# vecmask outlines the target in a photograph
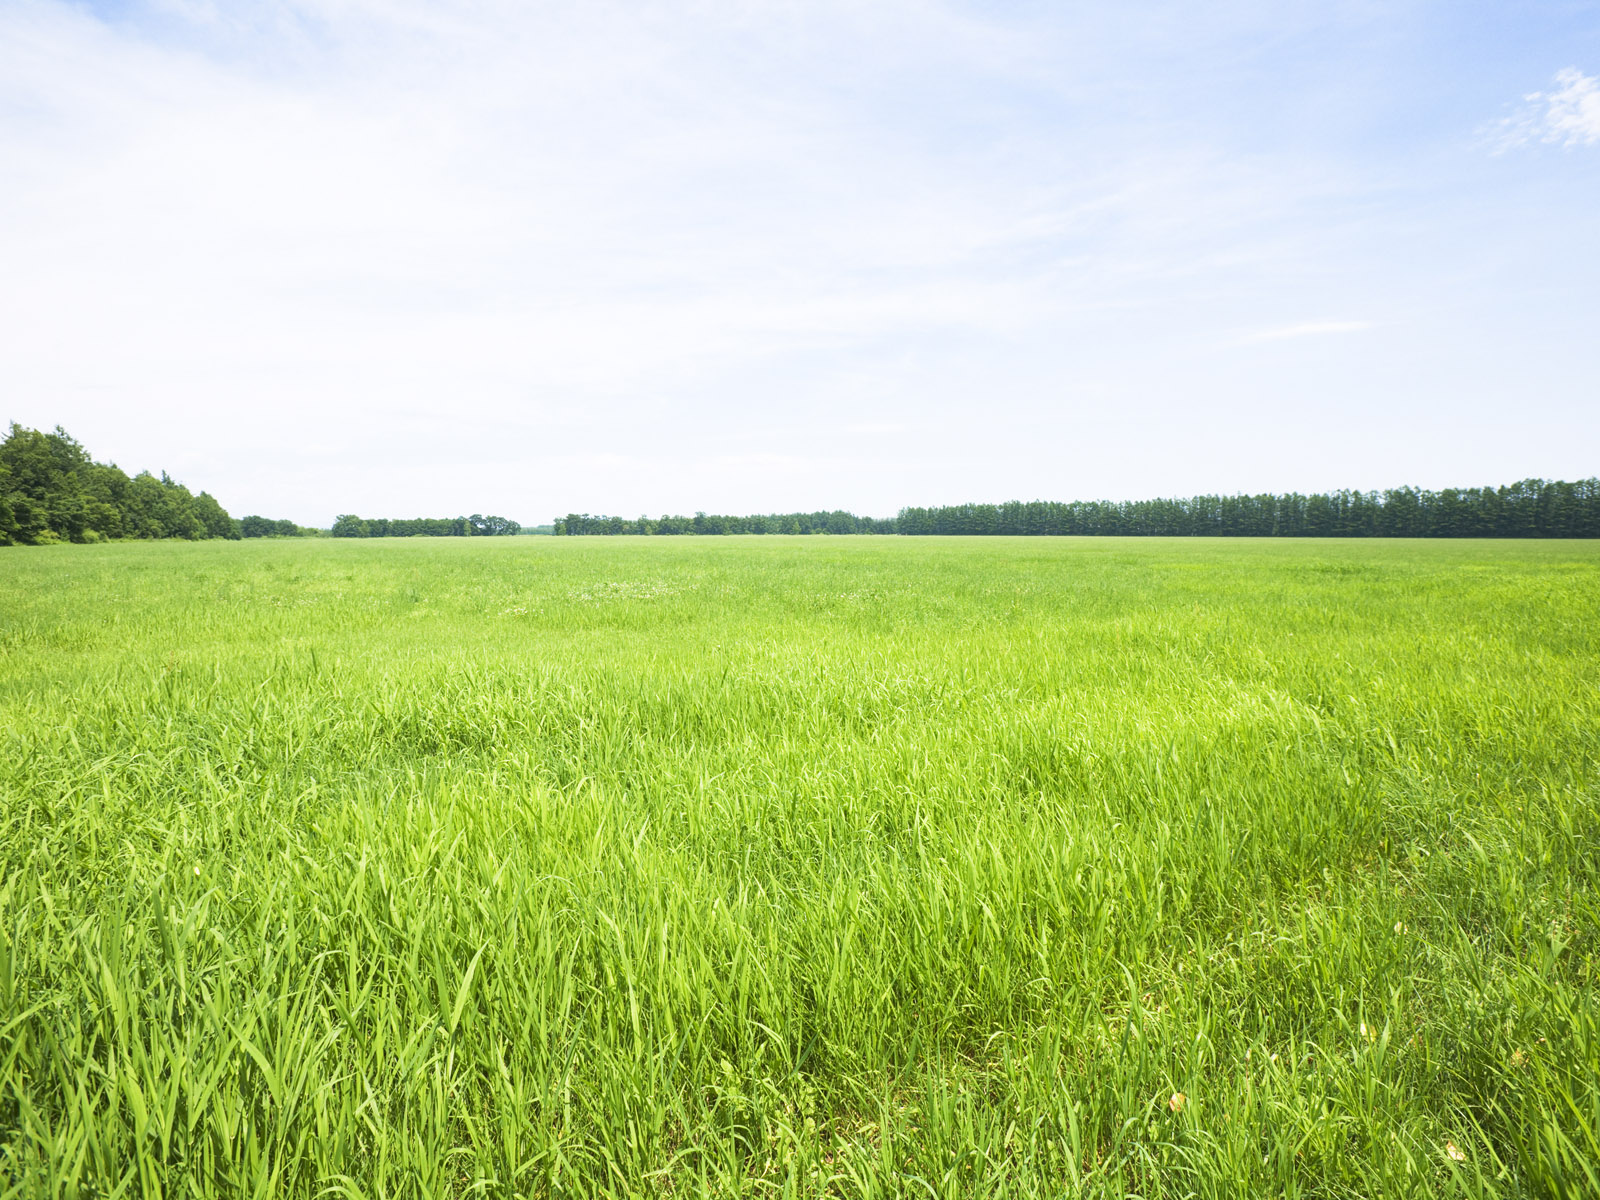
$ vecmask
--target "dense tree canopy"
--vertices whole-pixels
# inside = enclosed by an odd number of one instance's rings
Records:
[[[1363,537],[1600,537],[1600,478],[1572,482],[1531,479],[1500,488],[1447,489],[1436,492],[1405,488],[1376,492],[1343,491],[1326,494],[1205,496],[1141,501],[1019,502],[902,509],[895,519],[873,519],[842,512],[776,515],[626,518],[570,514],[556,522],[555,533],[569,535],[666,534],[898,533],[912,535],[1228,536]]]
[[[93,462],[82,446],[59,427],[49,434],[12,424],[0,448],[0,545],[45,543],[59,541],[87,542],[113,538],[240,538],[240,527],[208,492],[195,494],[163,473],[158,477],[144,472],[130,479],[118,466]]]
[[[354,514],[340,514],[332,527],[332,536],[353,538],[431,536],[502,536],[518,534],[521,530],[520,523],[502,517],[474,514],[470,517],[393,519],[389,518],[364,519]]]
[[[1436,492],[1405,488],[1376,492],[1200,497],[1126,502],[1036,502],[902,509],[895,524],[899,533],[938,534],[1308,537],[1600,537],[1600,478],[1572,483],[1531,479],[1500,488],[1447,489]]]
[[[257,515],[247,515],[239,520],[242,538],[314,536],[323,535],[325,531],[300,526],[291,520],[283,519],[276,520]]]

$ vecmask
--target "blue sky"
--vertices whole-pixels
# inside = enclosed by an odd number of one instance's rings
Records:
[[[0,2],[0,418],[67,428],[103,459],[167,470],[231,508],[327,525],[335,514],[501,513],[531,523],[562,512],[765,511],[840,507],[886,515],[904,504],[1505,482],[1600,473],[1600,3],[942,3],[935,0],[666,0],[654,4],[328,1],[237,4]]]

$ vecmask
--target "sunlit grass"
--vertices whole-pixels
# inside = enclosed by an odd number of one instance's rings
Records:
[[[0,1195],[88,1195],[1586,1196],[1600,1194],[1600,1021],[1596,1006],[1600,793],[1600,547],[1593,544],[809,538],[120,545],[0,551]]]

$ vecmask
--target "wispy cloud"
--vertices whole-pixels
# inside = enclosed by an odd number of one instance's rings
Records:
[[[1518,110],[1495,126],[1493,140],[1497,151],[1501,152],[1537,142],[1570,147],[1600,145],[1600,77],[1586,75],[1574,66],[1557,72],[1552,90],[1527,94]]]
[[[0,398],[0,419],[67,427],[103,456],[172,471],[235,506],[313,521],[340,511],[636,511],[843,506],[890,512],[909,497],[1204,490],[1259,470],[1244,438],[1196,455],[1218,409],[1275,438],[1282,424],[1250,415],[1289,388],[1350,392],[1317,336],[1351,334],[1409,312],[1407,350],[1434,371],[1495,350],[1497,329],[1528,322],[1510,386],[1520,397],[1529,360],[1562,379],[1593,373],[1578,336],[1550,348],[1552,320],[1584,324],[1593,306],[1541,312],[1537,298],[1582,268],[1569,234],[1592,227],[1591,196],[1555,175],[1536,224],[1480,187],[1481,154],[1453,155],[1458,110],[1434,130],[1392,117],[1483,73],[1496,44],[1425,79],[1402,67],[1423,25],[1393,16],[1422,0],[1110,5],[991,4],[981,0],[548,0],[277,0],[255,7],[214,0],[0,0]],[[1592,141],[1594,79],[1566,72],[1529,107],[1535,137],[1577,146]],[[1373,398],[1462,395],[1377,366],[1401,339],[1350,339],[1339,365]],[[838,459],[841,442],[898,455],[868,467]],[[1277,345],[1274,354],[1213,354],[1241,342]]]
[[[1256,331],[1240,337],[1235,344],[1244,345],[1320,336],[1350,334],[1364,331],[1374,327],[1374,322],[1363,320],[1304,322]]]

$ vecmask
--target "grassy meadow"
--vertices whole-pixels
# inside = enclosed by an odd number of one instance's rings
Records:
[[[1600,543],[859,538],[336,540],[74,546],[0,550],[0,1197],[148,1196],[1563,1197],[1600,1195]]]

